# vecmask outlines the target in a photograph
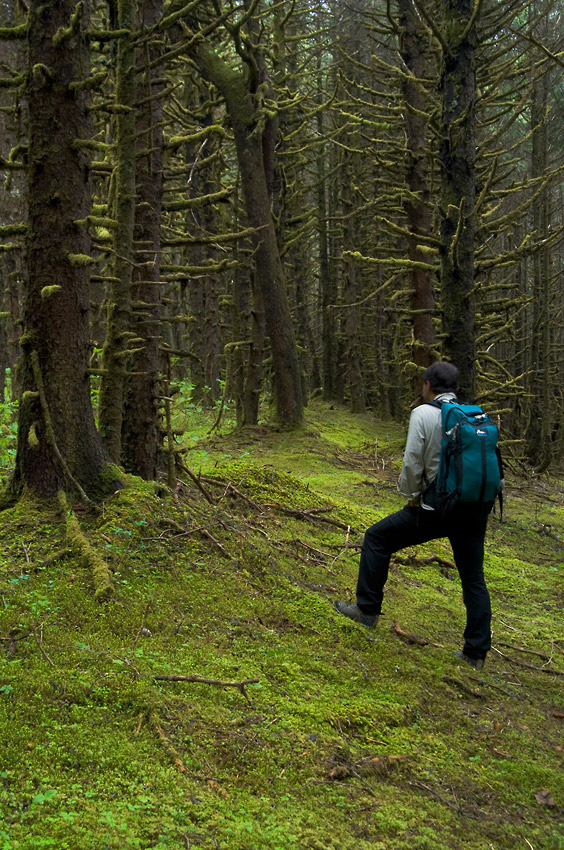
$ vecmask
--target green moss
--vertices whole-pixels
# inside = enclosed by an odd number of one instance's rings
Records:
[[[98,260],[88,255],[82,254],[68,254],[67,257],[70,265],[74,267],[85,267],[97,264]]]
[[[39,400],[39,392],[26,390],[22,395],[22,404],[30,404],[34,403]]]
[[[292,436],[264,428],[193,442],[186,463],[199,459],[213,506],[189,479],[174,493],[109,466],[105,472],[108,495],[98,509],[72,513],[34,500],[30,493],[3,514],[0,529],[0,728],[4,755],[0,771],[0,834],[7,847],[106,848],[231,847],[243,850],[406,850],[474,850],[478,847],[512,850],[522,842],[523,828],[533,847],[562,850],[557,808],[538,804],[535,796],[546,789],[558,806],[564,795],[561,743],[562,678],[540,671],[547,663],[562,672],[561,607],[564,596],[561,542],[534,530],[545,522],[558,537],[564,534],[560,483],[550,484],[551,503],[509,480],[505,523],[490,520],[485,565],[494,607],[494,646],[484,674],[460,668],[450,653],[459,643],[464,621],[458,581],[422,559],[430,554],[452,557],[444,540],[403,554],[418,556],[406,564],[392,563],[384,613],[378,629],[367,631],[337,615],[331,601],[354,595],[361,531],[369,521],[401,504],[395,492],[403,429],[315,402],[305,428]],[[105,563],[115,592],[100,606],[84,558],[93,551]],[[154,675],[193,675],[224,681],[259,680],[242,694],[237,688],[153,680]],[[391,627],[395,623],[428,641],[426,646],[405,644]],[[306,516],[316,509],[327,518],[350,524],[358,533]]]
[[[28,445],[33,449],[37,449],[39,446],[39,440],[37,434],[35,422],[30,428],[28,432]]]
[[[69,510],[65,494],[59,491],[58,499],[60,508],[65,517],[66,525],[66,541],[71,550],[75,553],[80,566],[90,571],[92,576],[95,598],[100,601],[104,601],[110,598],[114,591],[111,575],[106,561],[98,554],[81,529],[77,517]]]
[[[46,300],[57,293],[63,290],[60,285],[49,285],[51,286],[46,286],[41,289],[41,296],[42,300]]]
[[[27,38],[28,26],[27,22],[13,27],[0,27],[0,40],[7,40],[22,39]]]

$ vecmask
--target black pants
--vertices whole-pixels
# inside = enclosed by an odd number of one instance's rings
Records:
[[[491,612],[490,599],[483,574],[484,541],[488,517],[492,504],[459,504],[443,519],[438,512],[407,506],[370,527],[365,534],[361,555],[357,591],[357,605],[366,614],[380,614],[384,587],[388,577],[390,558],[392,554],[406,547],[445,537],[450,540],[454,558],[460,577],[467,618],[463,651],[467,656],[474,658],[484,658],[491,647]]]

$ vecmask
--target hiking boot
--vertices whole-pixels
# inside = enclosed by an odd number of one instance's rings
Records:
[[[370,614],[366,614],[361,611],[356,603],[352,604],[348,604],[341,601],[337,601],[333,604],[336,610],[343,615],[357,622],[366,627],[371,628],[376,626],[380,615]]]
[[[485,662],[485,658],[473,658],[468,656],[461,651],[454,651],[453,656],[458,659],[464,661],[473,667],[478,671],[481,671],[484,667]]]

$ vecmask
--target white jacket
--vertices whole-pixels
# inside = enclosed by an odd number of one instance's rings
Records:
[[[441,419],[441,409],[424,403],[413,410],[411,414],[401,473],[398,485],[398,492],[411,501],[421,496],[436,477],[438,470],[442,436]],[[436,395],[436,401],[451,401],[457,397],[452,391]]]

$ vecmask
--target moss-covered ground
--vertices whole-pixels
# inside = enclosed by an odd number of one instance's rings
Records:
[[[464,619],[459,584],[446,541],[403,552],[392,567],[379,628],[367,631],[334,612],[333,599],[353,599],[362,529],[402,504],[395,491],[404,437],[403,429],[318,403],[308,410],[306,427],[295,435],[261,428],[192,442],[185,464],[200,476],[200,488],[184,473],[175,492],[142,481],[117,492],[94,512],[77,512],[83,533],[112,569],[115,592],[110,602],[95,602],[91,579],[64,546],[64,524],[56,509],[24,501],[0,517],[0,846],[3,850],[141,848],[228,848],[232,850],[516,850],[564,850],[564,491],[558,482],[509,475],[504,519],[491,517],[485,566],[494,609],[494,648],[482,673],[456,663],[451,651],[460,648]],[[155,676],[199,677],[210,681],[155,680]]]

